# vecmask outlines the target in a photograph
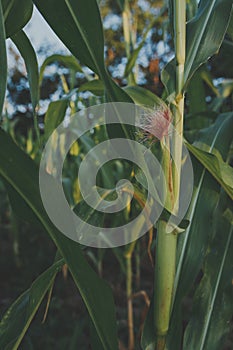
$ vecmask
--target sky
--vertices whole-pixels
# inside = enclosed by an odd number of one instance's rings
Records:
[[[37,56],[40,66],[45,58],[51,54],[58,53],[69,54],[68,50],[63,44],[53,31],[52,31],[47,23],[36,8],[34,7],[33,13],[32,17],[28,23],[24,28],[25,33],[27,34],[35,50],[38,55]],[[14,62],[11,58],[8,52],[8,61],[9,67],[13,67],[12,66]],[[15,51],[17,51],[15,47],[9,38],[7,42],[8,46],[13,46]]]
[[[30,38],[31,41],[36,51],[42,47],[46,47],[49,46],[51,51],[51,53],[55,51],[62,51],[60,50],[67,52],[67,50],[63,44],[53,31],[51,30],[49,26],[45,20],[41,15],[38,10],[34,6],[33,14],[31,19],[24,29]]]

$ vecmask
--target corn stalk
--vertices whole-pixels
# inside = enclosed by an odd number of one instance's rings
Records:
[[[180,182],[182,151],[183,119],[184,109],[184,95],[182,90],[183,86],[184,78],[185,50],[186,36],[186,0],[174,0],[174,21],[175,43],[176,65],[176,94],[174,104],[174,123],[176,131],[173,136],[174,157],[171,162],[170,151],[169,137],[164,137],[161,144],[163,155],[163,161],[162,165],[166,180],[167,185],[167,190],[166,207],[170,209],[175,215],[179,208]],[[155,310],[156,344],[156,350],[164,350],[166,343],[166,336],[168,332],[173,294],[176,259],[177,239],[177,233],[176,229],[168,233],[167,224],[164,220],[159,220],[157,227],[157,241],[155,275]]]

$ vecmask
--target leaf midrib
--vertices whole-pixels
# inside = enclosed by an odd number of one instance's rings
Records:
[[[185,237],[184,242],[182,248],[182,250],[177,268],[177,272],[175,277],[174,288],[172,307],[173,308],[175,300],[177,288],[179,284],[180,277],[186,250],[186,249],[190,235],[190,232],[194,215],[196,210],[197,202],[199,197],[199,193],[202,185],[206,169],[204,168],[196,191],[192,208],[189,219],[190,220],[190,224],[186,232],[185,233]],[[217,131],[212,142],[210,146],[209,151],[212,152],[215,145],[217,139],[223,127],[224,127],[224,123],[223,122]]]
[[[206,322],[205,321],[204,329],[202,333],[201,341],[201,345],[200,350],[203,350],[206,341],[206,337],[209,327],[212,315],[217,294],[219,288],[220,282],[221,277],[225,262],[228,251],[230,244],[232,236],[233,230],[233,228],[232,228],[229,235],[228,239],[226,243],[225,249],[221,264],[219,270],[217,279],[214,291],[212,301],[211,299],[211,303],[208,309],[209,311]]]
[[[85,32],[84,34],[82,28],[80,25],[73,10],[69,0],[65,0],[65,2],[70,13],[79,31],[86,46],[87,47],[93,61],[93,62],[98,70],[98,73],[101,77],[102,75],[103,67],[101,67],[101,70],[99,64],[95,57],[94,52],[93,54],[92,48],[89,44],[88,40],[86,39]]]
[[[191,50],[191,54],[189,58],[188,56],[186,62],[188,62],[188,64],[185,70],[184,77],[184,82],[186,82],[188,78],[195,58],[199,48],[199,46],[202,40],[204,33],[206,29],[207,24],[210,18],[210,16],[215,5],[217,0],[214,0],[210,6],[206,16],[205,19],[203,26],[201,28],[200,34],[197,39],[197,41],[194,47],[194,50]]]

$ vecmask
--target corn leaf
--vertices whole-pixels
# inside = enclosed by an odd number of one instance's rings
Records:
[[[33,9],[33,5],[31,0],[1,0],[2,5],[3,9],[5,23],[6,37],[10,37],[15,34],[23,28],[31,18]]]
[[[33,109],[35,110],[37,105],[39,101],[39,81],[38,64],[36,55],[32,45],[26,34],[25,34],[23,30],[21,30],[11,37],[12,41],[14,42],[22,56],[25,62],[26,67],[27,71],[31,97]]]
[[[180,234],[178,244],[178,253],[173,302],[170,327],[167,342],[167,350],[180,350],[182,342],[182,326],[181,303],[183,298],[190,290],[201,268],[208,246],[208,241],[212,234],[213,230],[212,220],[214,211],[219,199],[220,187],[211,175],[202,166],[199,162],[194,159],[193,160],[195,186],[192,201],[187,216],[190,224],[184,233]],[[210,127],[199,132],[198,138],[201,142],[207,144],[210,152],[217,148],[224,160],[227,156],[227,153],[232,140],[233,113],[227,113],[219,116],[215,123]],[[149,311],[144,328],[142,339],[142,346],[143,350],[153,349],[153,345],[155,341],[155,337],[153,316],[153,312]],[[150,308],[154,308],[152,303]]]
[[[64,98],[65,99],[57,100],[59,101],[50,102],[49,106],[46,112],[45,118],[44,129],[44,138],[47,140],[52,133],[60,124],[63,120],[65,116],[66,111],[68,107],[69,102],[68,99]]]
[[[19,346],[28,328],[46,293],[50,287],[53,282],[56,275],[61,268],[64,263],[63,258],[55,263],[43,273],[32,283],[31,287],[22,294],[10,307],[6,312],[1,321],[0,326],[0,348],[6,350],[16,350]]]
[[[41,85],[43,78],[44,73],[47,66],[55,62],[59,62],[60,63],[66,67],[70,69],[72,69],[76,72],[83,72],[82,69],[82,68],[78,61],[75,57],[71,55],[69,56],[59,54],[55,54],[46,58],[40,68],[39,79],[39,85]]]
[[[104,58],[104,41],[102,24],[98,6],[96,0],[80,0],[78,3],[74,0],[50,0],[49,2],[45,0],[33,0],[33,1],[46,20],[54,31],[75,57],[76,57],[84,64],[94,71],[101,79],[104,83],[108,101],[132,102],[128,95],[111,79],[105,67]],[[57,11],[53,11],[55,7]]]
[[[226,337],[230,329],[230,323],[233,313],[232,293],[233,291],[232,281],[233,267],[233,213],[232,202],[223,194],[214,215],[214,234],[209,246],[209,252],[206,256],[202,280],[195,294],[193,308],[192,316],[184,335],[184,350],[217,350],[222,349]]]
[[[232,4],[232,0],[201,0],[199,4],[198,10],[195,16],[187,25],[187,34],[186,43],[187,41],[185,66],[184,77],[184,88],[186,89],[188,83],[194,72],[205,62],[212,56],[217,53],[222,43],[225,34],[227,30],[231,14]],[[167,90],[168,95],[172,95],[175,90],[175,70],[176,66],[174,58],[165,68],[162,73],[162,80]]]
[[[57,230],[48,217],[41,200],[38,182],[38,170],[35,164],[12,140],[5,132],[0,129],[0,175],[19,193],[41,222],[45,229],[53,240],[62,256],[63,256],[69,268],[75,282],[85,303],[96,330],[104,349],[107,350],[111,349],[115,350],[118,348],[117,341],[117,337],[115,311],[112,293],[109,287],[103,280],[99,278],[89,265],[85,259],[79,244],[69,239]],[[18,171],[14,171],[17,167]]]
[[[175,285],[171,323],[171,327],[168,338],[168,350],[169,346],[176,350],[180,349],[182,338],[181,303],[183,298],[190,290],[199,272],[208,248],[208,243],[213,231],[213,214],[219,199],[220,187],[210,173],[197,161],[193,158],[193,164],[195,175],[195,186],[192,201],[187,216],[190,221],[190,225],[186,231],[180,237],[178,243],[178,251],[177,268],[175,280]],[[232,141],[233,113],[227,113],[219,116],[215,123],[211,127],[201,130],[197,138],[202,144],[205,144],[205,150],[212,152],[217,149],[225,160],[226,159],[230,145]]]
[[[223,160],[220,154],[215,154],[207,152],[186,142],[185,143],[186,145],[189,150],[199,161],[212,175],[219,183],[230,197],[232,200],[233,198],[233,168],[223,161]]]
[[[0,53],[1,51],[0,58],[0,65],[1,69],[0,80],[0,115],[1,117],[5,96],[6,87],[7,75],[7,59],[6,55],[5,34],[4,20],[3,13],[2,4],[0,1]]]

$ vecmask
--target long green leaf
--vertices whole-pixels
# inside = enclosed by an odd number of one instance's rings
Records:
[[[193,74],[196,69],[210,57],[218,51],[228,27],[232,6],[232,0],[215,0],[207,1],[205,0],[200,3],[197,15],[187,26],[187,54],[185,66],[185,76],[184,80],[187,81]]]
[[[91,69],[98,74],[104,70],[104,45],[102,25],[99,12],[98,6],[95,0],[79,1],[78,3],[75,1],[53,0],[48,1],[44,0],[35,0],[33,1],[46,20],[55,32],[72,53]]]
[[[180,234],[178,244],[178,251],[177,268],[175,280],[174,299],[169,332],[167,342],[167,350],[180,350],[182,339],[182,326],[181,303],[183,298],[190,290],[198,274],[204,258],[208,244],[208,240],[212,233],[212,216],[218,201],[220,188],[218,184],[199,162],[194,159],[193,163],[195,178],[195,186],[192,200],[187,217],[190,221],[190,225],[185,232]],[[216,122],[210,127],[199,132],[199,140],[207,145],[210,152],[217,148],[223,158],[226,158],[232,139],[233,113],[227,113],[219,116]],[[153,349],[153,344],[155,340],[153,313],[149,311],[143,334],[142,342],[143,350]]]
[[[209,253],[206,258],[204,270],[204,275],[194,297],[193,314],[185,332],[184,341],[184,350],[222,350],[226,336],[230,329],[230,323],[233,312],[232,294],[233,290],[232,284],[233,264],[233,219],[232,202],[228,199],[222,197],[214,216],[214,230],[213,239],[209,247]]]
[[[87,82],[83,84],[79,87],[79,90],[80,92],[85,91],[89,91],[93,93],[94,95],[99,96],[103,96],[104,94],[104,85],[102,81],[98,79],[94,79],[92,80]]]
[[[84,64],[93,70],[101,79],[105,86],[106,96],[108,101],[121,102],[132,102],[129,96],[112,80],[105,67],[104,60],[104,45],[103,30],[98,6],[95,0],[79,0],[78,3],[74,0],[50,0],[49,2],[46,0],[33,0],[38,9],[54,31],[70,51],[76,57]],[[57,11],[53,11],[55,7]]]
[[[232,12],[228,28],[227,33],[230,37],[233,42],[233,12]]]
[[[23,28],[31,18],[33,9],[33,5],[31,0],[1,0],[1,1],[3,8],[5,22],[6,36],[7,38],[10,37],[15,34]]]
[[[162,105],[160,104],[164,102],[161,99],[150,91],[139,86],[126,86],[124,89],[127,93],[137,105],[152,107],[154,107],[158,105]]]
[[[32,283],[31,287],[20,296],[10,307],[6,312],[1,321],[0,326],[0,348],[6,350],[16,350],[21,342],[28,328],[46,293],[50,287],[56,275],[61,268],[64,263],[64,259],[62,259],[55,263],[43,273]]]
[[[197,70],[190,81],[187,92],[189,103],[189,113],[191,114],[195,114],[199,112],[202,112],[207,110],[207,106],[205,98],[207,97],[205,95],[204,82],[202,78],[202,69]]]
[[[186,231],[180,237],[178,244],[178,255],[177,268],[175,280],[175,284],[173,308],[171,322],[171,326],[168,339],[168,350],[169,346],[176,350],[180,349],[180,345],[182,337],[181,304],[183,298],[190,290],[200,270],[208,245],[208,241],[212,234],[213,228],[212,221],[213,213],[218,202],[220,188],[218,184],[208,172],[203,168],[201,164],[194,159],[193,164],[195,172],[195,186],[192,200],[187,217],[190,221],[190,225]],[[215,148],[219,151],[224,159],[226,159],[232,139],[233,113],[226,113],[219,116],[215,123],[211,127],[204,129],[199,133],[198,138],[203,144],[208,145],[208,151],[212,153]]]
[[[89,265],[85,259],[79,244],[69,239],[63,234],[58,231],[49,219],[42,203],[38,183],[38,169],[33,161],[21,150],[17,146],[7,134],[0,129],[0,174],[22,197],[37,216],[46,230],[49,234],[58,248],[61,254],[64,258],[70,270],[74,280],[79,290],[94,324],[96,328],[99,337],[105,350],[111,349],[115,350],[118,348],[117,343],[117,338],[116,323],[113,298],[112,293],[109,287],[103,280],[99,278]],[[18,169],[17,173],[14,169]]]
[[[220,47],[227,29],[228,27],[232,6],[232,0],[201,0],[196,15],[187,25],[187,37],[186,58],[184,76],[184,85],[186,89],[188,83],[193,74],[198,68],[202,64],[208,60],[212,56],[217,53]],[[172,95],[175,90],[175,60],[172,60],[165,68],[162,73],[162,80],[167,89],[168,95]]]
[[[0,54],[0,81],[0,117],[2,113],[5,96],[6,87],[7,75],[7,59],[6,54],[5,35],[5,31],[3,13],[2,4],[0,1]]]
[[[199,148],[192,145],[187,142],[185,142],[186,145],[189,150],[201,163],[212,175],[219,183],[224,189],[231,199],[233,199],[233,168],[223,161],[220,154],[217,154],[209,153]]]
[[[38,64],[36,55],[33,47],[30,41],[27,36],[24,32],[23,29],[16,34],[11,37],[12,41],[14,42],[22,56],[25,62],[26,67],[28,76],[28,78],[30,89],[32,104],[34,110],[34,112],[39,101],[39,81]]]
[[[70,69],[72,69],[76,72],[83,72],[82,69],[82,68],[77,59],[73,56],[72,55],[68,56],[58,54],[54,54],[46,58],[42,65],[40,69],[39,78],[39,85],[41,85],[43,78],[44,72],[47,66],[55,62],[58,62]]]

